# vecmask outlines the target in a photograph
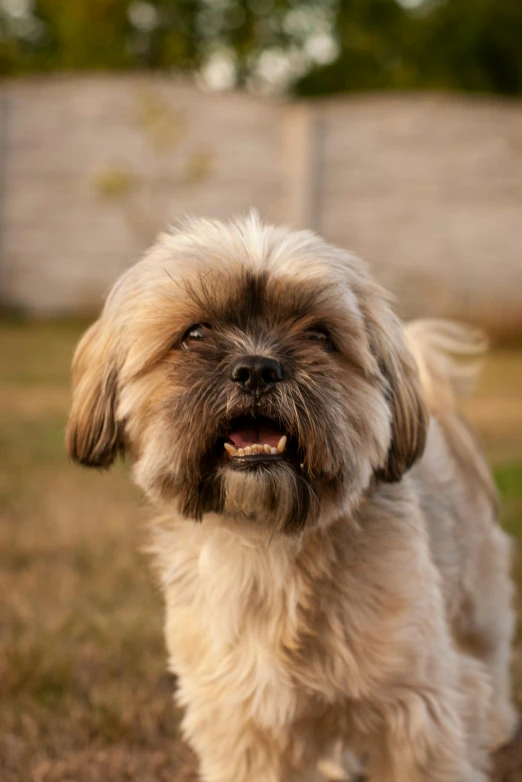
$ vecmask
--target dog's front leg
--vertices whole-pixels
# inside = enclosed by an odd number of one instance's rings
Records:
[[[319,782],[325,778],[317,772],[316,766],[306,746],[297,749],[294,741],[281,730],[268,732],[260,729],[249,720],[242,722],[240,718],[240,706],[234,714],[233,710],[227,715],[208,714],[206,719],[199,717],[196,730],[189,708],[183,726],[185,736],[198,756],[201,782]]]

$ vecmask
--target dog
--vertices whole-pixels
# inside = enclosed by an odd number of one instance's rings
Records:
[[[514,624],[509,542],[497,523],[497,499],[492,479],[468,428],[456,409],[456,398],[466,392],[485,344],[477,331],[444,321],[416,321],[404,327],[392,311],[389,297],[359,258],[327,244],[314,233],[267,226],[253,213],[229,222],[195,219],[164,235],[113,287],[101,315],[81,339],[73,361],[73,400],[66,433],[66,447],[76,463],[106,469],[122,454],[132,462],[134,479],[158,511],[153,547],[166,605],[166,637],[171,671],[178,677],[177,700],[184,707],[183,734],[197,754],[203,782],[289,782],[322,779],[324,773],[350,779],[348,768],[362,768],[371,782],[483,782],[489,778],[489,751],[512,737],[518,720],[510,694],[509,663]],[[464,370],[453,358],[469,359]]]

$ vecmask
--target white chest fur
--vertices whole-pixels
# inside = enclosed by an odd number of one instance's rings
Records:
[[[260,726],[266,725],[272,728],[292,721],[298,708],[296,689],[284,657],[285,649],[290,648],[297,627],[298,585],[292,563],[299,542],[279,539],[268,543],[252,535],[245,537],[219,527],[198,526],[180,522],[160,529],[155,549],[159,555],[167,608],[166,637],[172,671],[179,677],[179,700],[184,706],[214,697],[231,713],[237,708]]]

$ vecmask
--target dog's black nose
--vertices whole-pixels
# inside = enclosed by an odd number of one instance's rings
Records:
[[[261,356],[253,356],[241,357],[233,364],[230,376],[233,382],[237,383],[244,391],[254,394],[260,394],[265,393],[273,388],[275,384],[283,380],[283,371],[281,365],[277,360]]]

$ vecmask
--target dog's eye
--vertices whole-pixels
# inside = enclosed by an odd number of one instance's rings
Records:
[[[202,324],[197,324],[190,327],[185,333],[180,344],[184,349],[188,349],[192,345],[205,339],[207,332],[211,327],[207,322]]]
[[[332,349],[332,344],[330,336],[328,331],[326,328],[318,326],[319,327],[313,327],[306,330],[305,334],[306,340],[313,341],[319,343],[324,349],[328,351]]]

